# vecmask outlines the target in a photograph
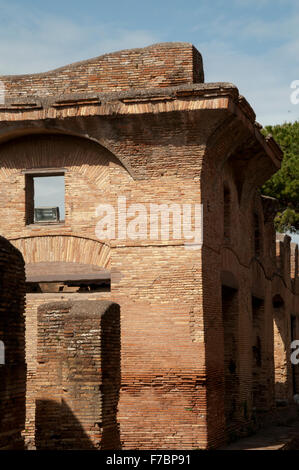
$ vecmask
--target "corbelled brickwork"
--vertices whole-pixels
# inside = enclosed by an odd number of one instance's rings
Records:
[[[272,138],[263,136],[252,109],[233,84],[222,83],[204,84],[201,57],[192,45],[174,43],[112,54],[45,74],[4,78],[8,93],[7,101],[0,109],[0,128],[1,232],[22,252],[29,269],[45,278],[47,266],[63,265],[66,273],[71,273],[74,262],[92,272],[94,266],[111,272],[111,290],[99,292],[32,292],[27,294],[26,323],[27,384],[26,439],[29,446],[75,448],[81,435],[83,447],[158,449],[216,448],[231,438],[250,432],[275,414],[276,403],[287,405],[297,387],[298,373],[290,367],[289,346],[291,338],[298,338],[298,250],[290,246],[288,237],[276,244],[273,222],[275,203],[271,198],[261,198],[257,190],[280,167],[282,152]],[[157,237],[119,237],[118,229],[106,239],[96,236],[100,215],[96,211],[99,204],[111,204],[115,210],[116,227],[128,208],[135,203],[143,205],[148,213],[152,204],[203,204],[203,245],[189,250],[184,235],[175,236],[171,222],[169,238],[159,230]],[[91,373],[92,385],[103,383],[96,364],[111,350],[98,342],[102,323],[81,308],[78,322],[69,305],[78,300],[89,304],[107,300],[120,306],[120,389],[113,396],[113,423],[104,429],[100,406],[93,408],[94,399],[109,404],[109,393],[87,387],[88,405],[79,409],[85,393],[79,379]],[[42,173],[65,175],[65,221],[55,224],[32,224],[32,175]],[[72,353],[81,350],[81,343],[95,354],[94,364],[85,371]],[[52,325],[60,332],[51,334]],[[150,233],[149,219],[145,229]],[[48,353],[48,362],[41,360]]]
[[[22,435],[25,425],[25,404],[26,382],[25,345],[24,311],[25,289],[25,279],[24,262],[21,253],[2,237],[0,237],[0,339],[1,343],[0,366],[0,450],[9,450],[22,449],[24,446],[24,440]]]

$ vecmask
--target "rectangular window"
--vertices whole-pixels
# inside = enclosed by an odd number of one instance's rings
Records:
[[[65,189],[64,172],[52,172],[43,171],[39,172],[26,173],[25,177],[26,205],[26,224],[47,224],[63,222],[65,217]]]

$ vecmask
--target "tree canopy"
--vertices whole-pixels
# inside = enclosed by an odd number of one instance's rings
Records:
[[[292,123],[286,123],[281,125],[267,126],[263,129],[265,135],[270,133],[280,146],[284,154],[281,169],[276,173],[266,182],[262,188],[262,194],[276,198],[279,203],[279,211],[275,218],[275,225],[278,232],[292,231],[291,232],[299,231],[299,122]]]

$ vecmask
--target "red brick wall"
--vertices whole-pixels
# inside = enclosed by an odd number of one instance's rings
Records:
[[[0,340],[5,344],[5,364],[0,366],[0,450],[9,449],[22,449],[24,445],[23,439],[21,434],[24,429],[25,423],[25,402],[26,380],[25,348],[24,327],[24,305],[25,281],[24,262],[21,253],[17,250],[6,240],[0,236]]]
[[[89,92],[121,90],[127,87],[172,86],[181,82],[189,85],[161,91],[134,92],[104,97],[101,105],[73,102],[60,107],[45,100],[39,109],[16,107],[1,109],[0,133],[4,139],[0,147],[0,179],[5,191],[1,192],[3,231],[24,254],[26,262],[69,261],[100,266],[122,273],[119,282],[112,278],[111,289],[105,296],[121,306],[121,384],[118,417],[120,444],[125,449],[209,448],[221,445],[227,438],[247,433],[262,420],[259,413],[269,413],[274,407],[274,354],[272,297],[278,293],[285,298],[284,333],[289,329],[289,311],[299,314],[294,283],[289,277],[287,249],[278,269],[275,262],[273,221],[255,190],[279,167],[281,154],[273,141],[264,139],[254,123],[254,114],[233,86],[224,84],[192,85],[202,79],[197,73],[200,58],[190,45],[168,46],[131,52],[128,67],[121,61],[123,83],[110,67],[110,79],[97,75],[93,86],[89,72],[99,59],[38,77],[16,77],[7,82],[20,85],[19,93],[26,93],[30,86],[35,94],[58,93],[83,92],[83,84]],[[150,203],[204,203],[204,242],[202,250],[190,251],[185,249],[183,240],[97,240],[95,233],[97,204],[110,202],[115,207],[118,195],[126,196],[127,204],[142,203],[148,208]],[[66,219],[64,225],[50,227],[25,225],[24,168],[66,168]],[[232,330],[235,335],[237,385],[231,394],[225,357],[231,355],[225,330],[231,332],[224,320],[225,303],[221,297],[222,285],[237,279],[237,296],[232,310],[236,317]],[[224,184],[230,188],[230,237],[224,236]],[[262,351],[261,379],[257,378],[253,356],[257,332],[261,335]],[[251,297],[263,298],[264,302],[263,322],[256,323]],[[254,212],[259,215],[261,248],[260,253],[254,251]],[[47,299],[43,294],[38,300],[31,298],[32,304],[27,313],[28,325],[36,314],[37,304]],[[237,408],[231,429],[226,419],[232,394]],[[290,398],[290,379],[288,364],[284,371],[286,395]],[[37,331],[33,320],[26,341],[34,343]],[[254,406],[252,394],[262,387],[262,403]],[[143,57],[143,66],[151,54],[152,63],[139,74],[139,57]],[[100,59],[111,63],[124,52]],[[35,400],[36,392],[29,387],[29,404]],[[64,87],[56,81],[58,76],[68,78]],[[183,71],[180,53],[188,62]],[[78,84],[77,78],[84,68],[83,81]],[[163,60],[155,62],[163,49]],[[160,65],[164,74],[157,75]],[[23,132],[29,136],[17,139]]]
[[[27,373],[26,398],[26,414],[25,437],[26,446],[30,449],[35,448],[35,431],[36,409],[36,399],[38,387],[36,382],[37,378],[37,346],[38,324],[38,308],[45,303],[64,302],[68,300],[76,301],[80,300],[84,300],[87,302],[90,300],[98,300],[107,298],[107,294],[103,293],[83,294],[45,294],[26,294],[26,351]]]
[[[181,302],[169,303],[130,301],[121,296],[116,296],[121,306],[122,358],[121,366],[122,378],[118,418],[120,429],[121,444],[123,449],[181,449],[204,448],[207,442],[206,413],[207,400],[206,395],[206,379],[204,361],[204,347],[199,337],[195,336],[196,329],[192,323],[192,307]]]
[[[223,327],[221,314],[221,269],[233,271],[236,277],[242,279],[239,312],[246,312],[238,328],[240,384],[237,400],[239,420],[233,432],[245,433],[252,419],[252,339],[247,335],[252,327],[251,310],[252,280],[261,285],[259,272],[250,269],[253,246],[251,223],[252,205],[240,212],[233,174],[228,168],[225,178],[231,183],[231,218],[234,222],[231,239],[227,247],[231,252],[233,245],[238,257],[217,254],[222,243],[223,227],[213,220],[223,221],[222,202],[216,194],[222,194],[223,175],[216,181],[219,189],[206,194],[204,199],[205,221],[205,263],[202,269],[201,252],[188,251],[177,241],[172,244],[158,240],[153,243],[113,243],[106,245],[97,240],[94,232],[96,223],[95,208],[101,202],[111,202],[115,207],[117,195],[126,195],[128,203],[167,202],[188,202],[201,202],[200,169],[205,150],[201,144],[214,126],[206,120],[207,129],[198,137],[190,122],[179,123],[192,141],[183,145],[175,134],[172,121],[163,118],[163,126],[157,125],[141,138],[139,132],[135,148],[132,143],[128,146],[118,144],[125,156],[133,154],[135,168],[143,177],[138,180],[132,177],[112,154],[99,145],[75,137],[59,136],[33,136],[18,139],[1,145],[1,177],[7,191],[1,194],[3,202],[2,217],[5,233],[23,253],[27,262],[58,261],[72,261],[108,267],[122,273],[120,282],[112,282],[111,295],[104,295],[121,305],[122,347],[121,352],[123,385],[120,392],[119,411],[120,440],[123,448],[133,448],[137,439],[139,448],[187,448],[217,446],[225,440],[224,399]],[[25,225],[25,177],[23,168],[66,168],[66,220],[63,226],[46,227]],[[35,415],[36,379],[36,349],[28,373],[27,412],[28,440],[33,440]],[[48,298],[42,295],[38,300],[28,300],[27,319],[28,329],[27,344],[34,344],[36,306]],[[271,363],[271,336],[262,338],[265,345],[264,370],[273,370]],[[266,330],[271,332],[272,312],[268,299],[265,303]],[[267,406],[271,408],[273,401],[271,371],[266,388]],[[130,129],[128,121],[125,127],[115,124],[120,133]],[[269,299],[269,280],[263,294]],[[264,254],[268,253],[268,239],[265,239]],[[134,333],[140,321],[139,336]],[[188,154],[188,165],[182,163]],[[146,316],[140,316],[140,312],[146,312]],[[139,123],[134,132],[139,131]],[[269,265],[265,256],[265,266]]]
[[[22,138],[13,145],[9,144],[2,147],[2,177],[6,185],[8,194],[18,191],[18,205],[6,198],[3,206],[9,207],[9,213],[3,212],[7,232],[22,251],[27,263],[61,260],[108,266],[122,274],[121,282],[112,282],[111,298],[121,305],[122,331],[122,375],[124,386],[121,391],[119,423],[122,448],[132,448],[137,435],[134,430],[140,427],[140,416],[145,414],[142,427],[138,433],[138,445],[143,448],[176,446],[180,448],[204,445],[206,437],[205,422],[205,409],[206,405],[202,324],[201,291],[192,288],[194,282],[200,283],[200,254],[187,250],[182,246],[159,246],[161,242],[157,239],[156,246],[134,246],[110,248],[109,253],[99,241],[93,240],[96,220],[95,211],[97,203],[110,201],[115,205],[117,195],[125,194],[129,204],[136,202],[177,202],[184,191],[184,202],[193,201],[195,192],[199,201],[198,183],[190,180],[186,188],[186,179],[172,176],[164,179],[164,190],[160,193],[160,181],[134,181],[126,171],[102,148],[76,138],[36,136],[32,143],[32,138]],[[50,227],[26,226],[24,218],[25,197],[24,186],[25,178],[21,169],[47,166],[66,167],[66,221],[63,227]],[[38,377],[36,371],[36,307],[49,299],[49,295],[28,294],[26,316],[28,364],[27,412],[26,435],[28,443],[34,441],[35,403]],[[149,393],[159,413],[158,420],[148,399]],[[153,363],[154,356],[163,357],[163,364]],[[132,374],[138,364],[139,375]],[[148,312],[145,318],[139,314],[144,311]],[[164,428],[167,422],[168,431],[165,435]],[[140,322],[138,336],[135,329]],[[173,294],[170,302],[169,295],[170,289]],[[61,294],[51,296],[60,299]],[[170,413],[173,421],[168,423]],[[167,197],[163,194],[168,187]],[[144,351],[140,355],[141,344]],[[136,402],[136,392],[139,398]]]
[[[267,162],[262,159],[249,164],[242,160],[242,170],[239,160],[246,156],[246,149],[238,147],[238,126],[234,135],[226,139],[222,134],[218,141],[213,135],[213,145],[207,149],[207,154],[204,158],[205,166],[201,179],[205,219],[204,227],[203,270],[203,302],[207,376],[211,379],[207,381],[209,445],[214,446],[219,445],[219,439],[236,437],[250,432],[267,421],[266,416],[273,414],[275,409],[275,379],[283,399],[290,404],[292,400],[292,383],[289,348],[290,340],[290,316],[293,311],[299,314],[298,307],[295,307],[298,294],[291,282],[289,265],[290,257],[286,246],[279,275],[277,271],[275,252],[275,233],[273,225],[273,218],[275,210],[271,212],[270,201],[263,200],[256,193],[256,189],[259,185],[256,175],[260,165],[260,173],[265,175],[267,171]],[[274,322],[275,314],[272,301],[274,292],[279,293],[285,300],[285,312],[281,315],[280,332],[280,348],[277,348],[277,333]],[[224,187],[230,188],[230,237],[225,236],[228,228],[224,226]],[[235,299],[231,304],[231,308],[227,309],[227,299],[221,299],[221,286],[236,288]],[[255,249],[255,237],[254,214],[259,218],[260,246],[259,253]],[[252,303],[252,297],[263,301],[263,307],[258,314]],[[257,337],[259,337],[261,345],[259,366],[256,361]],[[231,411],[231,421],[223,420],[224,411]],[[231,146],[230,158],[227,157],[226,144]],[[231,358],[235,363],[236,368],[229,367]],[[228,358],[223,365],[223,356]]]
[[[118,426],[116,420],[120,383],[120,318],[118,305],[105,301],[85,301],[72,302],[55,302],[42,305],[38,310],[38,326],[36,398],[36,432],[35,441],[37,449],[116,449],[120,447]]]
[[[27,98],[31,96],[51,96],[75,93],[120,91],[135,88],[143,88],[175,86],[185,83],[196,83],[205,81],[204,80],[201,54],[190,44],[186,43],[166,43],[157,44],[141,49],[126,50],[105,55],[70,65],[50,72],[32,75],[1,77],[6,89],[6,98]]]

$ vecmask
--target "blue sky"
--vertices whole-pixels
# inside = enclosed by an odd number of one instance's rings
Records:
[[[184,0],[145,1],[127,0],[102,1],[88,0],[83,1],[55,0],[44,2],[32,0],[0,0],[0,74],[7,74],[40,72],[105,53],[126,48],[141,47],[157,42],[172,41],[185,41],[193,43],[202,53],[207,81],[226,81],[234,83],[255,109],[258,121],[264,125],[297,120],[299,116],[299,106],[290,103],[290,85],[293,80],[299,80],[299,0]]]
[[[64,176],[55,176],[53,177],[38,177],[34,178],[34,206],[37,207],[59,207],[60,217],[61,220],[64,220],[65,216],[65,191]]]
[[[225,81],[234,83],[253,107],[257,115],[257,120],[264,125],[299,120],[299,104],[295,105],[290,102],[291,82],[299,79],[299,0],[293,0],[159,0],[144,1],[128,0],[101,1],[53,0],[46,2],[31,0],[0,0],[0,75],[40,72],[116,50],[146,46],[157,42],[184,41],[193,43],[203,55],[206,82]]]

